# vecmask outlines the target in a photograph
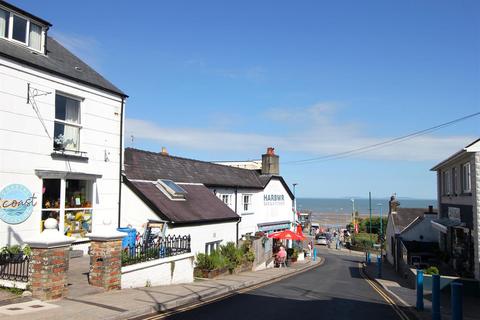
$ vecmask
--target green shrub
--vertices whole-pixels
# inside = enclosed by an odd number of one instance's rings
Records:
[[[439,273],[439,272],[438,268],[434,266],[430,266],[430,267],[424,270],[424,274],[433,275],[438,275]]]
[[[233,269],[241,264],[243,259],[243,254],[242,250],[236,247],[235,243],[231,242],[229,242],[225,245],[220,246],[220,255],[227,259],[227,265],[229,269]]]
[[[214,268],[212,269],[221,269],[226,267],[229,266],[229,259],[224,256],[223,256],[219,250],[215,250],[208,256],[211,260]]]
[[[208,255],[202,253],[198,253],[196,256],[196,267],[200,269],[207,270],[213,270],[213,264],[211,260]]]

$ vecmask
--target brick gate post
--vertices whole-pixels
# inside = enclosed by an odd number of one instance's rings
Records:
[[[90,254],[90,266],[89,281],[90,285],[104,288],[107,291],[121,289],[121,265],[122,243],[122,238],[126,236],[126,233],[119,232],[115,230],[109,230],[108,225],[104,222],[104,229],[97,233],[86,234],[91,239]]]
[[[57,229],[58,224],[56,219],[50,218],[44,222],[45,229],[39,236],[34,239],[24,241],[32,248],[32,254],[29,269],[29,276],[31,287],[33,297],[42,300],[54,300],[63,298],[67,293],[67,273],[69,265],[69,259],[70,245],[74,240],[61,234]]]

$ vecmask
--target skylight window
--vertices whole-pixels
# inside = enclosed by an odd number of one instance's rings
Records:
[[[165,179],[158,179],[156,183],[157,188],[159,189],[167,195],[170,199],[175,200],[185,200],[185,197],[187,193],[184,189],[177,184],[171,180]]]

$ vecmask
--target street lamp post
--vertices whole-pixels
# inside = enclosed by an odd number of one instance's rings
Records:
[[[296,194],[296,185],[297,187],[298,183],[293,183],[293,193],[294,199],[293,206],[294,204],[293,211],[293,219],[292,224],[295,224],[296,218],[295,216],[297,212]]]

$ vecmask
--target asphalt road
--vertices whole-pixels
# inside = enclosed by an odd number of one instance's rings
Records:
[[[394,310],[368,283],[360,274],[358,263],[362,258],[357,256],[331,254],[325,249],[320,249],[318,254],[326,258],[324,264],[311,270],[248,292],[243,293],[187,311],[167,316],[162,319],[220,319],[225,320],[244,319],[270,319],[274,320],[287,319],[353,319],[357,320],[364,319],[389,319],[402,320]]]

